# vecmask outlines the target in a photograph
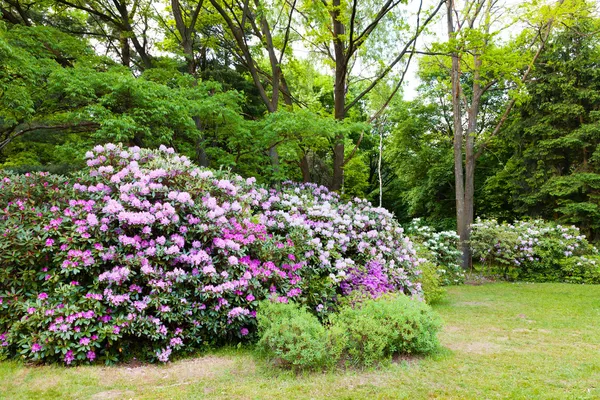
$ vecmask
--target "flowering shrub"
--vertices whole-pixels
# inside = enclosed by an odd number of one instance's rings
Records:
[[[131,355],[166,362],[171,355],[201,347],[254,338],[257,301],[268,299],[284,303],[294,299],[322,316],[335,309],[339,298],[359,291],[374,298],[391,291],[421,296],[420,285],[415,283],[419,273],[414,248],[390,214],[363,201],[345,203],[321,186],[285,184],[281,190],[266,190],[245,179],[225,172],[200,169],[164,146],[157,151],[106,144],[87,153],[87,168],[69,179],[44,173],[0,176],[0,265],[0,349],[5,355],[37,361],[59,361],[69,364],[98,361],[115,362]]]
[[[512,224],[500,224],[495,220],[478,220],[472,225],[471,244],[474,258],[479,258],[484,265],[499,268],[505,277],[538,281],[558,281],[600,283],[600,266],[595,264],[597,249],[589,244],[585,236],[580,233],[579,229],[573,226],[566,227],[542,220],[524,221],[518,221]]]
[[[459,247],[460,237],[453,231],[445,231],[437,232],[432,228],[423,224],[419,218],[414,218],[407,228],[406,232],[412,241],[423,246],[429,254],[425,254],[425,257],[431,262],[438,266],[437,272],[443,285],[449,285],[460,284],[464,282],[465,276],[464,272],[461,266],[461,259],[462,253]]]
[[[413,295],[421,293],[420,284],[415,283],[420,272],[414,269],[420,261],[411,242],[389,212],[383,208],[374,207],[367,201],[356,198],[353,202],[342,202],[338,194],[329,191],[324,187],[309,183],[299,185],[286,181],[279,190],[260,189],[253,194],[254,204],[262,222],[272,234],[296,233],[303,238],[304,254],[308,269],[320,271],[318,280],[310,283],[311,291],[308,295],[311,304],[317,303],[317,311],[330,310],[336,302],[339,295],[349,295],[356,290],[373,298],[385,293],[398,291]]]

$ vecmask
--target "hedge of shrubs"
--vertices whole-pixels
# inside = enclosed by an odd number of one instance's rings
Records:
[[[551,222],[541,220],[519,221],[512,223],[499,223],[495,220],[478,220],[472,226],[471,240],[472,256],[493,272],[499,272],[503,277],[508,279],[547,282],[589,283],[596,284],[600,283],[600,256],[597,250],[575,226],[564,226]]]
[[[347,297],[359,293],[372,299],[391,292],[421,297],[419,261],[412,243],[389,213],[362,200],[344,202],[321,186],[285,184],[277,191],[257,187],[253,181],[229,173],[196,168],[190,161],[164,146],[155,151],[109,144],[96,147],[87,154],[87,168],[68,178],[44,173],[0,176],[0,352],[3,356],[69,364],[121,361],[134,356],[145,360],[165,362],[175,354],[188,352],[199,348],[256,339],[256,307],[262,299],[283,303],[291,301],[301,304],[324,320]]]

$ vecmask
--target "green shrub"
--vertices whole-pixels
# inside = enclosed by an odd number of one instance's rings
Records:
[[[600,283],[600,256],[596,255],[590,255],[586,256],[572,257],[562,259],[560,263],[563,276],[565,282],[574,283],[589,283],[596,284]]]
[[[345,353],[349,362],[353,365],[360,366],[369,366],[381,362],[389,361],[394,354],[424,354],[435,350],[439,345],[437,334],[441,326],[440,320],[428,305],[419,301],[402,295],[398,296],[389,295],[373,300],[368,300],[353,307],[345,307],[336,315],[332,317],[332,326],[347,335]]]
[[[317,318],[306,310],[293,303],[284,304],[265,301],[261,305],[257,314],[258,329],[260,337],[258,348],[262,353],[280,363],[281,366],[291,368],[295,370],[306,369],[317,370],[332,366],[336,363],[342,350],[345,348],[344,337],[337,329],[329,331],[321,324]]]
[[[422,272],[419,279],[424,295],[425,301],[429,304],[433,304],[441,300],[445,294],[445,290],[442,286],[442,280],[437,271],[438,267],[434,264],[428,261],[420,264],[420,267]]]

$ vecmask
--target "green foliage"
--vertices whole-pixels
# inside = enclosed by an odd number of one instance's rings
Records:
[[[577,224],[594,242],[598,239],[600,212],[598,192],[600,182],[597,158],[600,128],[597,110],[600,105],[600,42],[597,35],[593,34],[598,28],[599,20],[581,19],[574,26],[562,29],[550,41],[540,57],[539,66],[534,69],[531,81],[527,86],[529,98],[518,107],[511,123],[493,144],[493,151],[500,156],[504,164],[485,184],[483,191],[486,198],[483,211],[486,215],[513,218],[523,215],[552,219],[567,224]]]
[[[400,204],[394,208],[401,221],[407,222],[416,217],[428,217],[433,220],[441,220],[455,217],[455,208],[453,190],[453,181],[452,134],[443,118],[443,109],[434,104],[425,104],[423,100],[417,100],[410,102],[401,102],[393,107],[390,113],[393,124],[393,128],[387,142],[384,156],[389,162],[395,174],[396,196],[400,197]]]
[[[427,304],[405,296],[384,296],[377,299],[364,301],[352,307],[345,307],[336,315],[332,316],[332,325],[345,334],[347,338],[347,346],[344,354],[350,364],[358,366],[369,366],[379,363],[389,361],[394,354],[426,354],[438,349],[439,343],[436,335],[441,326],[440,320]]]
[[[431,262],[427,261],[420,264],[421,274],[419,278],[424,295],[424,298],[427,304],[433,304],[439,302],[444,296],[446,292],[442,285],[442,279],[438,272],[438,266]]]
[[[261,303],[257,316],[259,340],[257,349],[281,365],[295,370],[306,369],[316,370],[330,368],[341,362],[360,367],[370,366],[390,361],[392,356],[400,354],[427,354],[439,348],[437,333],[441,326],[439,318],[426,303],[405,296],[387,295],[377,299],[365,298],[342,308],[339,313],[332,316],[330,323],[327,327],[320,324],[317,318],[296,304],[266,301]]]
[[[339,353],[344,346],[341,340],[342,336],[336,331],[328,332],[315,316],[294,303],[276,303],[269,301],[263,301],[260,306],[257,315],[258,330],[260,338],[257,346],[260,351],[277,362],[282,366],[291,368],[295,370],[306,369],[315,370],[330,367],[339,359]]]

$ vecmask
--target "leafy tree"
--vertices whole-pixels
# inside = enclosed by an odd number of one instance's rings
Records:
[[[600,176],[598,144],[600,140],[600,39],[597,34],[600,24],[597,19],[582,19],[572,25],[564,27],[549,42],[527,87],[530,97],[522,104],[517,107],[509,128],[505,130],[492,145],[494,149],[503,149],[506,155],[504,168],[497,172],[485,185],[485,196],[490,197],[487,214],[498,214],[506,216],[527,215],[559,220],[564,223],[577,224],[589,235],[598,238],[600,226]]]
[[[35,160],[28,143],[45,143],[49,146],[57,144],[75,149],[82,149],[95,142],[120,141],[137,145],[155,147],[162,143],[171,143],[196,159],[201,132],[211,136],[212,143],[222,146],[226,154],[238,154],[240,148],[255,154],[264,141],[250,141],[249,126],[241,114],[242,95],[235,91],[222,92],[219,84],[212,82],[197,83],[189,76],[168,68],[154,68],[146,71],[139,77],[132,76],[130,71],[106,58],[98,57],[86,42],[52,28],[40,26],[32,27],[17,25],[0,32],[0,51],[3,61],[0,70],[0,156],[11,165],[30,161],[34,164],[53,162],[41,153],[42,159]],[[216,163],[234,166],[238,164],[222,156]],[[17,154],[26,149],[27,156]]]
[[[469,244],[470,226],[474,219],[475,164],[487,146],[490,139],[498,133],[517,101],[522,97],[519,90],[530,77],[531,72],[548,39],[555,24],[572,17],[580,7],[579,1],[567,2],[561,0],[556,4],[527,4],[505,13],[506,6],[495,1],[479,0],[467,0],[459,3],[453,0],[448,0],[447,7],[448,42],[440,47],[442,55],[437,57],[439,65],[446,65],[451,86],[451,99],[453,120],[455,189],[457,229],[460,236],[463,255],[463,268],[469,268],[471,261]],[[503,112],[498,111],[497,117],[487,126],[481,115],[481,105],[485,94],[492,90],[503,90],[508,98]],[[501,40],[501,32],[514,26],[519,21],[535,28],[523,29],[520,35],[507,41]],[[511,13],[516,14],[506,20]]]
[[[421,22],[422,12],[422,1],[420,4],[415,28],[409,27],[403,17],[399,6],[406,2],[390,0],[383,2],[335,0],[327,1],[315,1],[309,0],[302,3],[299,15],[304,26],[302,30],[315,52],[322,55],[326,65],[333,69],[334,117],[338,120],[345,120],[351,108],[355,106],[381,82],[388,78],[395,66],[404,62],[407,66],[412,56],[418,38],[437,13],[444,2],[440,2]],[[331,189],[338,190],[342,188],[345,166],[355,152],[346,153],[345,148],[346,137],[338,131],[333,144],[333,173]],[[365,81],[358,72],[353,74],[353,67],[357,64],[375,65],[370,72],[375,71],[375,77]],[[392,41],[398,48],[391,59],[388,55]],[[398,87],[403,82],[404,73],[399,83],[393,85]],[[397,89],[392,92],[391,96],[395,95]]]

